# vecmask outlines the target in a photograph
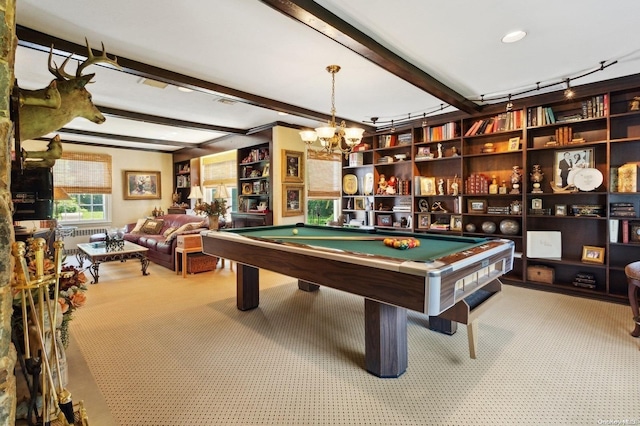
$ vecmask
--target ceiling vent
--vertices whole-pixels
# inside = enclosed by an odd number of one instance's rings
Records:
[[[228,105],[232,105],[236,103],[236,101],[231,99],[225,98],[219,98],[217,101],[217,102]]]
[[[166,83],[151,79],[147,78],[140,78],[138,81],[139,84],[142,84],[157,88],[163,89],[167,87],[169,83]]]

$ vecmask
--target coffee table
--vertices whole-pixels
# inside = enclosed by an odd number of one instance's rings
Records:
[[[122,245],[114,246],[107,246],[106,242],[83,243],[77,244],[78,252],[76,256],[81,268],[83,266],[84,260],[88,260],[91,264],[88,269],[94,280],[91,284],[97,284],[99,280],[99,267],[101,263],[115,261],[124,261],[128,259],[140,259],[142,276],[150,275],[147,271],[149,263],[147,256],[148,248],[139,245],[125,240]]]

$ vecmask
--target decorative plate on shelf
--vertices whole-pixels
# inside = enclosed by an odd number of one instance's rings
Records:
[[[603,180],[603,176],[601,172],[597,169],[593,168],[585,168],[576,172],[574,176],[573,182],[576,187],[577,188],[582,191],[592,191],[598,188],[602,184]]]
[[[343,177],[343,190],[345,194],[350,195],[356,194],[358,190],[358,180],[356,175],[350,174],[348,174]]]
[[[365,195],[369,195],[373,194],[374,184],[374,180],[373,173],[366,173],[364,179],[364,193]]]

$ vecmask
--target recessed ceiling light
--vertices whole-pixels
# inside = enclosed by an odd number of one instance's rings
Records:
[[[288,116],[289,114],[285,112],[278,112],[278,115],[283,116]]]
[[[193,89],[192,89],[185,87],[179,86],[177,87],[179,91],[187,93],[193,92]]]
[[[504,36],[501,41],[504,43],[513,43],[518,41],[524,38],[527,34],[526,32],[521,30],[517,30],[509,33]]]

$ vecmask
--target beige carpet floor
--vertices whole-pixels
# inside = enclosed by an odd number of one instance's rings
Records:
[[[71,345],[68,352],[71,391],[75,401],[83,399],[92,425],[541,425],[600,425],[613,420],[640,423],[640,340],[630,337],[631,312],[626,306],[507,286],[497,306],[483,315],[479,327],[478,359],[469,359],[465,326],[451,337],[426,330],[426,317],[411,313],[408,318],[409,367],[399,379],[379,379],[364,371],[363,299],[324,287],[314,293],[301,292],[292,278],[261,271],[260,308],[243,313],[235,308],[235,272],[227,268],[182,278],[157,265],[150,265],[151,276],[141,277],[138,262],[102,264],[100,284],[90,286],[87,305],[78,311],[71,325]]]

